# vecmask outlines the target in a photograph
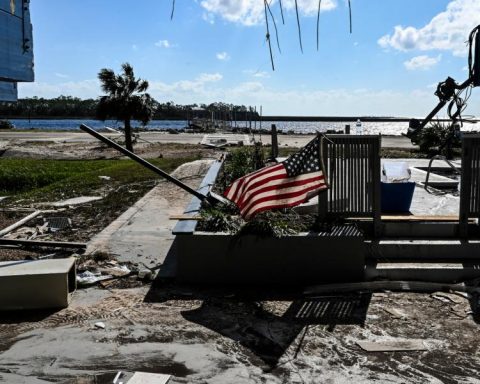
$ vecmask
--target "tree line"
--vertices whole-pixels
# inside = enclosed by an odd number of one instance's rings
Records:
[[[51,99],[35,97],[29,98],[23,98],[14,103],[0,103],[0,118],[96,118],[97,107],[99,103],[99,99],[81,99],[76,97],[66,96],[61,96]],[[195,117],[201,117],[209,118],[213,112],[218,120],[221,118],[226,120],[231,119],[240,120],[257,117],[259,112],[251,111],[249,106],[231,104],[219,102],[208,104],[195,104],[181,105],[170,101],[163,103],[153,100],[153,119],[178,120],[186,120]]]

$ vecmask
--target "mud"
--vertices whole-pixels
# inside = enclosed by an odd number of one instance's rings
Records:
[[[477,341],[478,325],[472,314],[462,319],[452,310],[469,312],[473,306],[467,299],[459,304],[447,304],[425,294],[389,293],[378,295],[341,296],[306,299],[296,294],[269,298],[261,293],[245,295],[243,291],[192,289],[158,282],[156,288],[145,287],[127,290],[113,290],[93,298],[98,290],[89,290],[89,298],[81,298],[69,308],[40,318],[27,318],[18,323],[3,316],[0,322],[0,378],[4,372],[21,377],[34,377],[53,382],[74,382],[80,378],[93,381],[96,376],[108,379],[118,370],[172,374],[172,383],[342,383],[346,382],[367,383],[375,381],[389,383],[476,383],[480,366]],[[366,353],[355,344],[359,340],[380,341],[420,338],[428,349],[423,352]],[[398,319],[385,311],[384,307],[395,307],[407,316]],[[93,323],[100,320],[106,323],[106,330],[95,329]]]

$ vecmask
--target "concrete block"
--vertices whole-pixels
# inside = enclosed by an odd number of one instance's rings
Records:
[[[25,261],[16,261],[0,262],[0,310],[40,309],[53,308],[64,308],[68,306],[70,301],[71,295],[76,290],[76,277],[75,258],[67,258],[65,259],[56,259]]]
[[[364,239],[360,232],[351,227],[339,228],[331,233],[313,233],[277,238],[267,236],[263,237],[252,235],[235,236],[225,234],[196,232],[192,235],[177,235],[177,279],[182,282],[190,283],[247,285],[300,285],[331,282],[361,281],[364,275],[365,257]]]

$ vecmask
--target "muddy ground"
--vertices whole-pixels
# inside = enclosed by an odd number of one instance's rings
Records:
[[[429,294],[384,292],[372,294],[340,295],[305,297],[301,290],[217,288],[177,285],[173,279],[157,277],[153,283],[131,276],[109,285],[76,290],[70,307],[59,311],[0,312],[0,382],[12,384],[31,383],[66,383],[77,384],[110,383],[118,370],[173,374],[171,383],[372,383],[480,383],[480,354],[478,345],[479,325],[478,298],[454,294],[448,298]],[[377,341],[421,340],[426,351],[394,352],[365,352],[355,343],[362,340]],[[188,195],[179,193],[176,188],[165,183],[162,195],[172,207],[184,206],[189,199]],[[79,229],[85,241],[95,234],[99,227],[90,232]],[[105,329],[94,327],[97,321],[105,322]],[[107,265],[107,260],[93,261],[98,265]],[[8,223],[8,217],[3,216],[3,225]],[[200,179],[189,179],[193,185]]]
[[[64,383],[110,383],[117,370],[173,374],[172,383],[349,383],[478,383],[480,364],[478,353],[478,324],[468,313],[471,307],[466,299],[457,304],[442,302],[427,294],[385,293],[308,299],[294,293],[264,292],[241,292],[230,290],[207,290],[196,287],[182,287],[158,280],[154,285],[124,290],[101,291],[96,288],[77,292],[76,303],[57,313],[33,313],[26,315],[5,315],[0,322],[0,379],[7,383],[59,382]],[[406,340],[423,340],[426,351],[365,353],[355,341]],[[96,329],[93,324],[102,320],[106,325],[106,329]],[[394,316],[386,310],[397,310]]]

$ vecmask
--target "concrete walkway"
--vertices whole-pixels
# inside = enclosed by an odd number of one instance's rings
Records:
[[[191,196],[171,183],[162,181],[154,188],[100,233],[92,239],[88,245],[87,254],[91,254],[99,252],[113,255],[117,261],[137,263],[149,268],[162,264],[165,264],[161,271],[163,276],[168,276],[174,274],[174,265],[166,263],[166,259],[172,247],[174,236],[171,232],[177,221],[170,220],[170,215],[183,213],[184,208],[190,200]],[[197,188],[213,160],[200,160],[180,166],[173,174],[182,179],[192,188]]]

